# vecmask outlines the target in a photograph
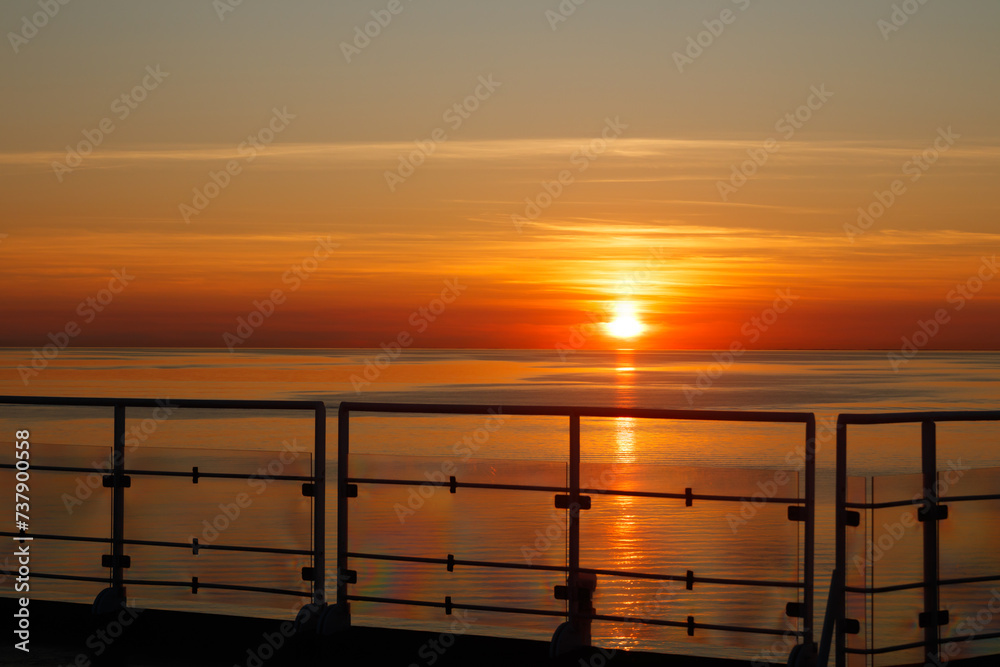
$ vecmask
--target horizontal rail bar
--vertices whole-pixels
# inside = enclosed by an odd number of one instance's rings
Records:
[[[292,549],[273,547],[262,547],[231,545],[199,544],[197,546],[199,550],[212,550],[257,553],[266,553],[314,556],[315,550]],[[25,537],[63,541],[71,541],[109,544],[113,538],[103,538],[46,534],[32,534],[28,533]],[[137,546],[150,546],[176,548],[191,550],[196,546],[191,543],[146,540],[124,539],[122,544]],[[21,537],[19,532],[0,532],[0,536]]]
[[[746,633],[785,636],[804,636],[805,632],[783,629],[759,628],[703,623],[695,622],[691,623],[674,621],[602,614],[587,614],[581,613],[580,617],[595,620],[601,620],[617,622],[638,623],[671,627]]]
[[[119,406],[141,408],[171,407],[201,409],[235,409],[297,411],[310,411],[325,410],[325,404],[321,401],[264,400],[208,399],[167,399],[67,397],[39,397],[0,396],[0,404],[69,406],[88,407],[112,407]]]
[[[846,648],[844,652],[859,655],[873,655],[882,654],[915,648],[923,647],[924,642],[918,642],[906,644],[896,645],[888,647],[881,647],[874,649],[868,649]],[[1000,638],[1000,631],[991,633],[965,635],[953,636],[939,639],[939,645],[951,644],[953,643]]]
[[[922,505],[924,500],[912,500],[887,501],[878,503],[848,502],[844,503],[844,508],[861,509],[882,509],[914,505]]]
[[[858,509],[882,509],[912,505],[917,506],[922,505],[924,501],[921,498],[906,500],[888,501],[877,503],[849,502],[844,503],[845,508]],[[942,496],[938,498],[938,504],[944,504],[958,502],[965,502],[989,500],[1000,500],[1000,494],[984,494],[982,495],[950,496]]]
[[[71,472],[89,473],[110,474],[111,469],[105,469],[90,467],[60,466],[38,465],[31,465],[31,471],[38,471]],[[0,464],[0,468],[7,469],[16,469],[16,464]]]
[[[198,589],[228,590],[274,594],[304,597],[312,597],[312,591],[295,591],[284,589],[238,585],[203,583],[199,581],[196,585]],[[178,581],[156,580],[126,579],[122,583],[139,586],[158,586],[192,588],[193,584],[191,581],[183,582]]]
[[[845,586],[844,590],[848,592],[864,594],[873,594],[894,592],[924,587],[924,582],[917,582],[913,583],[876,587]],[[981,576],[946,579],[938,579],[938,586],[959,585],[974,583],[982,583],[994,581],[1000,581],[1000,575],[985,575]]]
[[[314,476],[292,475],[269,475],[263,476],[258,473],[207,473],[199,471],[196,478],[243,479],[258,478],[272,480],[315,482],[320,478]],[[196,474],[192,471],[168,471],[123,469],[122,474],[127,475],[184,477],[193,478]]]
[[[446,603],[430,601],[355,595],[348,595],[347,599],[353,601],[428,607],[433,608],[447,608],[463,610],[564,617],[566,612],[501,606],[454,603]],[[580,613],[579,618],[620,622],[639,623],[672,627],[736,632],[782,636],[786,635],[801,636],[805,633],[796,631],[792,632],[784,629],[757,628],[701,623],[691,623],[634,617]]]
[[[96,582],[99,583],[108,583],[111,576],[95,577],[79,575],[67,575],[46,573],[31,571],[30,577],[35,578],[74,581]],[[17,577],[19,573],[0,568],[0,574],[13,577]]]
[[[1000,638],[1000,632],[953,636],[941,639],[939,644],[945,644],[981,640]]]
[[[580,567],[578,572],[600,575],[657,580],[663,580],[725,585],[735,585],[782,588],[804,588],[804,582],[769,581],[765,580],[746,580],[710,577],[689,577],[678,575],[669,575],[616,570]],[[568,572],[569,566],[524,564],[488,561],[454,559],[367,553],[359,552],[347,552],[347,557],[352,558],[442,565],[520,569],[545,571]]]
[[[45,534],[25,533],[23,537],[28,537],[36,539],[41,539],[67,541],[89,542],[98,543],[112,543],[112,537],[104,538],[81,536],[73,536],[50,534]],[[22,536],[20,532],[12,532],[0,531],[0,536],[18,537]]]
[[[568,488],[561,486],[548,486],[483,483],[456,482],[456,488],[466,488],[508,490],[533,491],[560,493],[568,493]],[[412,480],[377,478],[359,478],[349,477],[346,482],[353,483],[396,485],[423,485],[450,488],[451,483],[426,480]]]
[[[104,475],[112,474],[112,469],[59,466],[32,465],[31,471],[42,471],[96,473]],[[146,470],[124,469],[121,474],[129,475],[150,476],[183,477],[193,478],[196,474],[192,471]],[[248,479],[262,476],[258,473],[211,473],[199,471],[196,476],[200,479],[205,478],[234,479]],[[317,482],[319,477],[298,475],[272,475],[268,474],[265,479],[272,480],[278,480],[312,482]],[[16,469],[16,464],[0,464],[0,469]],[[267,450],[259,450],[267,453]]]
[[[924,642],[920,642],[914,642],[886,647],[867,649],[845,648],[845,653],[861,655],[875,655],[888,653],[915,648],[923,648]]]
[[[707,421],[727,421],[781,423],[809,423],[813,413],[745,411],[678,410],[664,409],[584,407],[572,406],[552,406],[441,404],[391,403],[345,401],[340,404],[341,411],[360,412],[428,414],[465,414],[484,415],[493,414],[535,416],[579,416],[583,417],[638,418]]]
[[[846,413],[838,415],[838,423],[845,424],[867,425],[934,422],[983,421],[1000,421],[1000,411],[935,411],[892,413]]]
[[[863,594],[873,594],[902,591],[903,590],[910,590],[924,587],[924,582],[917,582],[915,583],[902,584],[877,587],[844,586],[844,590],[847,592]]]
[[[941,496],[937,499],[939,504],[944,504],[956,502],[964,502],[990,500],[1000,500],[1000,494],[984,494],[982,495],[950,496]]]
[[[485,605],[476,605],[453,603],[449,606],[454,609],[510,613],[565,617],[565,611],[554,611],[525,608],[506,607]],[[428,607],[444,609],[448,607],[446,603],[438,602],[354,595],[348,595],[346,599],[355,601]]]
[[[639,491],[633,491],[606,489],[580,488],[581,493],[657,498],[731,502],[741,502],[749,500],[748,496],[736,496],[712,494],[693,494]],[[753,498],[754,502],[785,504],[801,504],[807,501],[803,498],[769,497]]]
[[[804,582],[795,582],[760,580],[747,580],[723,578],[693,576],[689,578],[681,575],[667,575],[607,569],[598,569],[581,567],[578,572],[598,575],[615,576],[625,578],[636,578],[656,580],[662,580],[725,585],[753,586],[764,587],[787,588],[801,588],[805,586]]]
[[[614,495],[670,499],[733,502],[742,502],[747,500],[747,496],[737,496],[706,494],[693,494],[620,490],[610,489],[581,488],[580,492],[586,494]],[[486,483],[460,482],[456,480],[454,488],[533,491],[560,493],[570,493],[569,487]],[[451,488],[452,484],[444,481],[349,477],[347,483],[356,483],[394,485],[420,485]],[[803,498],[762,497],[754,501],[781,504],[801,504],[807,501]]]
[[[1000,581],[1000,575],[986,575],[982,576],[945,579],[939,579],[938,581],[939,585],[959,585],[973,583],[982,583],[994,581]]]
[[[212,550],[257,553],[268,553],[294,555],[305,555],[310,556],[315,555],[315,551],[311,550],[291,549],[272,547],[259,547],[230,545],[200,544],[197,545],[198,550]],[[192,550],[196,546],[191,543],[127,539],[123,539],[123,544],[138,546],[151,546]]]
[[[454,559],[450,561],[445,558],[423,557],[363,553],[359,552],[347,552],[346,556],[350,558],[431,564],[446,565],[451,564],[456,566],[483,567],[563,572],[568,572],[568,566],[541,565],[514,563],[510,563]]]

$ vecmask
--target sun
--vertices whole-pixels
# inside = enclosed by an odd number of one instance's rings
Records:
[[[634,338],[643,332],[644,327],[640,320],[636,317],[636,307],[634,303],[630,302],[618,302],[615,306],[615,317],[611,321],[604,324],[608,334],[616,338],[629,339]]]

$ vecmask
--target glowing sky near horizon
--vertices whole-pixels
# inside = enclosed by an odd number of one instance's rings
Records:
[[[81,329],[71,345],[224,346],[238,337],[236,346],[375,347],[407,336],[412,347],[588,347],[687,348],[897,348],[932,318],[943,321],[928,348],[996,349],[1000,302],[996,184],[1000,171],[999,4],[992,1],[928,2],[901,18],[889,0],[589,1],[559,20],[556,0],[417,0],[244,2],[223,13],[209,0],[71,2],[32,31],[37,1],[12,0],[0,6],[3,141],[0,145],[0,281],[0,345],[39,348],[73,322]],[[641,334],[616,338],[607,326],[620,302],[633,303]],[[762,328],[781,292],[794,294],[792,304]],[[122,268],[135,278],[116,293],[108,285]]]

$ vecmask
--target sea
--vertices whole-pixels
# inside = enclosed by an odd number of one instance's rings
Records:
[[[342,401],[485,405],[494,409],[485,415],[351,413],[350,476],[398,480],[397,484],[359,483],[358,497],[349,500],[349,551],[355,554],[565,567],[567,555],[566,511],[555,507],[554,492],[440,487],[425,482],[455,478],[461,482],[558,487],[568,483],[569,418],[506,414],[504,406],[554,406],[815,413],[817,421],[816,627],[822,623],[833,560],[834,427],[837,414],[951,410],[1000,410],[1000,353],[921,351],[905,358],[882,351],[748,351],[737,357],[726,351],[342,349],[63,349],[49,358],[30,349],[0,348],[0,395],[158,398],[162,408],[128,410],[126,468],[139,471],[234,472],[247,478],[202,480],[137,473],[126,495],[126,539],[309,550],[312,545],[311,499],[295,484],[271,476],[308,475],[313,468],[313,428],[309,414],[170,408],[175,399],[270,399],[323,401],[327,408],[327,477],[336,480],[338,408]],[[804,498],[803,425],[584,416],[581,422],[581,479],[585,487],[633,494],[593,493],[591,508],[581,512],[581,565],[627,575],[597,574],[591,603],[596,612],[629,620],[593,622],[593,642],[606,648],[783,661],[803,625],[786,614],[786,604],[801,602],[805,555],[802,523],[788,520],[788,504],[759,502],[760,497]],[[428,606],[356,600],[351,605],[353,623],[548,640],[561,622],[567,604],[553,594],[566,580],[561,571],[417,562],[354,556],[348,566],[358,573],[352,596],[439,604]],[[100,483],[113,439],[111,409],[0,405],[0,463],[14,463],[16,431],[29,431],[32,464],[80,467],[94,472],[31,472],[30,532],[88,537],[109,536],[111,494]],[[156,585],[149,582],[245,584],[306,593],[305,556],[138,545],[126,549],[131,561],[127,598],[135,606],[291,618],[305,597]],[[848,431],[849,491],[852,500],[904,500],[920,492],[920,426],[851,426]],[[910,506],[862,512],[861,526],[850,529],[848,584],[886,586],[921,581],[921,527]],[[995,493],[1000,485],[1000,423],[939,424],[937,453],[943,496]],[[955,502],[941,529],[941,577],[999,575],[998,501]],[[848,645],[871,648],[921,641],[922,590],[908,589],[871,596],[851,595],[849,612],[863,628]],[[941,630],[965,657],[999,652],[998,640],[966,640],[1000,630],[990,610],[1000,598],[995,580],[942,588],[951,623]],[[33,547],[36,572],[104,577],[104,544],[38,540]],[[38,578],[31,593],[39,598],[90,601],[105,584]],[[336,581],[336,500],[328,483],[326,579]],[[851,664],[894,665],[921,660],[917,649],[854,659]],[[685,493],[730,496],[728,501],[647,498],[641,491]],[[441,608],[447,597],[457,606],[493,606],[544,612],[536,614]],[[634,573],[666,574],[717,581],[658,581]],[[11,577],[2,577],[0,595],[14,595]],[[14,471],[4,469],[3,488],[14,488]],[[634,618],[677,622],[676,626],[644,624]]]

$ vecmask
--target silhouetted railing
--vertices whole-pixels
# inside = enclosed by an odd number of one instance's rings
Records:
[[[962,412],[926,412],[840,415],[837,424],[836,506],[836,569],[841,573],[848,573],[847,551],[848,528],[862,528],[875,522],[867,519],[877,510],[896,507],[917,509],[917,519],[908,522],[912,528],[922,523],[922,580],[884,586],[852,586],[843,574],[834,577],[831,595],[836,623],[836,667],[846,667],[850,655],[872,656],[921,648],[927,664],[941,664],[941,646],[946,643],[971,642],[1000,637],[1000,632],[977,632],[941,637],[941,628],[958,622],[941,603],[941,590],[949,586],[1000,581],[1000,565],[993,559],[993,570],[975,576],[944,578],[940,576],[940,548],[943,543],[938,523],[949,518],[949,505],[979,501],[1000,500],[1000,493],[942,496],[937,460],[937,424],[945,422],[969,422],[1000,421],[1000,411],[966,411]],[[852,425],[920,424],[922,490],[911,498],[881,502],[848,501],[847,453],[848,446],[847,427]],[[922,630],[922,640],[884,646],[848,646],[848,635],[861,635],[865,620],[848,616],[847,593],[865,595],[865,607],[874,606],[876,596],[908,590],[921,590],[923,595],[922,611],[909,622]],[[863,562],[870,567],[874,562],[871,552],[877,545],[869,538]],[[901,540],[905,531],[901,524],[894,539]],[[996,527],[983,525],[982,530],[990,530]]]
[[[343,623],[350,623],[349,603],[353,601],[441,608],[449,615],[453,609],[560,617],[568,618],[553,639],[554,651],[590,644],[590,622],[594,620],[647,624],[685,629],[690,637],[696,630],[714,630],[737,633],[794,636],[804,644],[813,646],[813,599],[815,524],[815,419],[811,413],[704,411],[536,406],[441,405],[345,402],[340,405],[337,496],[338,500],[337,606]],[[589,494],[630,496],[641,499],[682,499],[688,506],[695,500],[713,502],[746,502],[746,496],[698,493],[687,487],[682,493],[581,487],[580,474],[581,461],[580,426],[582,417],[733,422],[794,423],[804,424],[805,464],[805,495],[801,497],[762,497],[761,502],[789,505],[788,520],[801,521],[804,527],[802,579],[785,581],[696,576],[689,570],[683,576],[580,566],[580,516],[592,506]],[[566,566],[461,559],[450,553],[437,558],[351,551],[348,507],[361,485],[430,485],[447,488],[453,493],[460,489],[492,489],[500,491],[538,491],[555,493],[555,507],[567,510],[567,562]],[[351,452],[350,418],[353,413],[388,413],[470,415],[489,415],[499,411],[504,415],[551,416],[568,417],[569,437],[567,486],[500,484],[464,481],[453,476],[445,481],[350,476],[349,469]],[[613,615],[591,608],[591,589],[583,584],[584,575],[682,582],[691,590],[694,583],[791,589],[796,590],[796,601],[786,604],[786,615],[802,619],[802,630],[700,622],[692,615],[680,621]],[[452,572],[455,566],[565,572],[567,585],[555,587],[555,598],[567,601],[567,611],[495,605],[464,604],[447,595],[444,600],[425,600],[355,595],[347,587],[358,582],[358,572],[348,568],[348,559],[364,559],[440,565]],[[797,602],[800,589],[803,602]]]
[[[199,543],[198,538],[185,542],[129,539],[125,534],[126,500],[132,476],[190,478],[194,484],[207,479],[250,479],[256,475],[221,472],[204,472],[193,466],[192,471],[130,469],[125,465],[126,411],[130,408],[160,408],[164,401],[149,399],[122,399],[0,396],[0,405],[59,406],[113,408],[114,435],[112,445],[113,450],[110,471],[101,470],[103,486],[112,489],[111,536],[106,538],[52,534],[0,532],[2,536],[40,540],[101,543],[110,545],[111,553],[102,556],[102,566],[109,569],[108,577],[99,577],[33,572],[31,576],[43,579],[105,583],[110,584],[95,600],[95,609],[110,609],[125,602],[125,585],[189,588],[193,594],[202,589],[237,591],[307,597],[316,605],[323,605],[325,582],[325,489],[326,411],[323,402],[251,400],[169,400],[170,407],[206,410],[305,411],[314,413],[314,448],[313,475],[268,475],[269,480],[302,483],[302,496],[312,497],[312,549],[303,549]],[[176,581],[126,578],[126,572],[131,566],[131,559],[126,552],[128,545],[183,549],[197,555],[201,550],[306,556],[311,558],[312,566],[302,572],[303,579],[311,582],[311,591],[200,581],[197,576],[188,581]],[[30,469],[36,471],[95,473],[95,468],[31,464]],[[0,464],[2,469],[15,469],[15,464]],[[184,450],[178,450],[172,453],[181,458]]]

